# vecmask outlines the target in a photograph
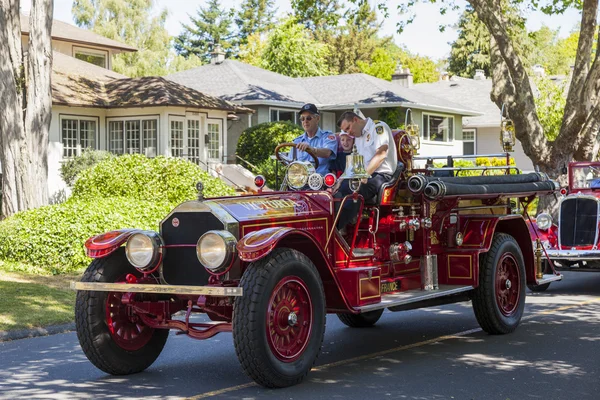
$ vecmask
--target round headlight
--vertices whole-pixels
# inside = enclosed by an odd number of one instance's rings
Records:
[[[146,271],[155,267],[160,251],[160,240],[154,232],[150,232],[146,233],[136,233],[129,237],[125,250],[128,261],[136,268],[142,271]]]
[[[538,215],[536,219],[536,223],[539,229],[542,230],[548,230],[552,225],[552,218],[549,214],[545,213],[542,213]]]
[[[294,189],[300,189],[306,185],[309,175],[314,171],[314,167],[310,164],[306,164],[302,162],[294,162],[288,167],[287,176],[287,180],[290,187]]]
[[[218,274],[225,272],[230,265],[234,254],[236,241],[234,236],[230,232],[224,231],[208,231],[200,237],[197,244],[196,251],[198,259],[203,266],[211,273]]]

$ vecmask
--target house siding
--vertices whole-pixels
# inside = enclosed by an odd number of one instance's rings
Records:
[[[500,131],[499,127],[489,127],[485,128],[475,128],[477,137],[476,142],[477,154],[494,154],[502,152],[500,141]],[[514,151],[511,156],[515,159],[516,166],[523,171],[531,171],[535,169],[530,158],[525,155],[521,144],[518,140]]]

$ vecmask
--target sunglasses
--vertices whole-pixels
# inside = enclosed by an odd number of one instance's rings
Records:
[[[302,122],[306,121],[310,121],[315,118],[311,116],[306,116],[308,117],[300,117],[300,121]]]

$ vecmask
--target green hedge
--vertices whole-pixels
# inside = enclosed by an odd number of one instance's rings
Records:
[[[85,254],[83,245],[89,237],[106,231],[124,228],[135,228],[157,230],[158,224],[173,207],[169,202],[143,201],[136,198],[100,198],[94,201],[70,199],[63,203],[39,208],[16,214],[0,223],[0,258],[10,261],[29,263],[53,274],[68,273],[87,266],[91,260]]]
[[[78,175],[83,171],[90,168],[106,159],[115,157],[115,155],[109,152],[99,150],[85,149],[82,154],[66,161],[66,162],[61,165],[60,172],[62,178],[68,186],[72,187]]]
[[[21,263],[21,272],[46,273],[58,274],[75,271],[88,265],[91,260],[85,256],[84,243],[89,237],[115,229],[134,228],[157,230],[159,223],[175,205],[198,196],[194,185],[200,180],[204,183],[206,196],[231,195],[235,192],[221,181],[210,176],[196,165],[183,159],[159,157],[151,159],[141,155],[127,155],[107,159],[81,172],[75,183],[72,197],[64,203],[39,208],[19,213],[0,222],[0,260]]]
[[[196,165],[186,160],[178,158],[168,158],[161,156],[150,159],[143,155],[135,154],[108,159],[88,169],[81,172],[73,188],[73,197],[92,199],[106,197],[130,197],[142,200],[180,202],[197,197],[195,183],[201,180],[204,184],[204,196],[212,197],[236,194],[234,190],[222,181],[212,177]]]
[[[282,143],[290,142],[304,132],[301,127],[293,123],[286,121],[274,122],[258,124],[245,130],[240,137],[236,151],[237,155],[257,167],[254,173],[264,175],[267,180],[267,185],[274,189],[275,177],[275,161],[271,160],[270,156],[274,154],[275,147]],[[248,168],[248,165],[241,163],[244,167]]]
[[[501,158],[497,158],[477,157],[475,162],[463,159],[454,160],[454,167],[494,166],[506,166],[506,160]],[[455,172],[455,176],[478,176],[482,175],[483,170],[466,170]],[[498,170],[491,170],[485,171],[485,175],[501,175],[505,174],[505,170],[496,169]],[[443,162],[435,162],[434,167],[442,167],[447,163]],[[512,157],[510,160],[510,165],[514,167],[515,162]],[[511,169],[510,173],[515,174],[517,170]]]

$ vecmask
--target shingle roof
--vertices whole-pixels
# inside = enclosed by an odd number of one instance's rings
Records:
[[[99,107],[104,108],[129,107],[174,106],[183,106],[223,110],[231,112],[252,112],[252,110],[238,106],[232,103],[178,84],[160,77],[129,78],[117,73],[54,51],[53,56],[52,89],[53,104],[72,106]]]
[[[137,50],[136,48],[112,39],[108,39],[89,30],[80,28],[64,22],[53,19],[51,35],[53,39],[66,41],[74,43],[86,44],[90,44],[98,46],[107,47],[124,51],[128,51],[132,52]],[[20,13],[21,30],[22,34],[29,35],[29,16]]]
[[[466,108],[475,109],[483,113],[483,115],[463,118],[463,127],[490,126],[500,126],[500,111],[496,105],[490,98],[490,93],[492,89],[492,83],[491,79],[485,79],[479,80],[457,77],[453,77],[452,80],[429,83],[418,84],[414,85],[414,90],[446,99],[450,99]]]
[[[227,100],[239,102],[260,100],[267,101],[301,103],[315,103],[316,99],[294,79],[286,76],[234,60],[227,59],[219,64],[209,64],[196,68],[169,75],[165,78],[178,83]]]
[[[387,81],[366,74],[359,73],[331,76],[300,78],[296,78],[317,100],[321,105],[374,104],[399,103],[408,103],[404,106],[428,109],[448,109],[464,115],[477,115],[476,108],[466,107],[455,102],[416,91],[411,88],[404,87],[397,83]]]
[[[297,104],[314,103],[325,109],[333,109],[335,105],[346,106],[352,104],[406,103],[406,107],[413,104],[415,108],[430,108],[447,109],[466,115],[472,115],[477,113],[451,101],[420,93],[393,83],[364,74],[354,74],[305,78],[292,78],[227,58],[221,64],[211,64],[169,75],[165,78],[181,84],[228,100],[246,104],[260,102],[284,102]]]

